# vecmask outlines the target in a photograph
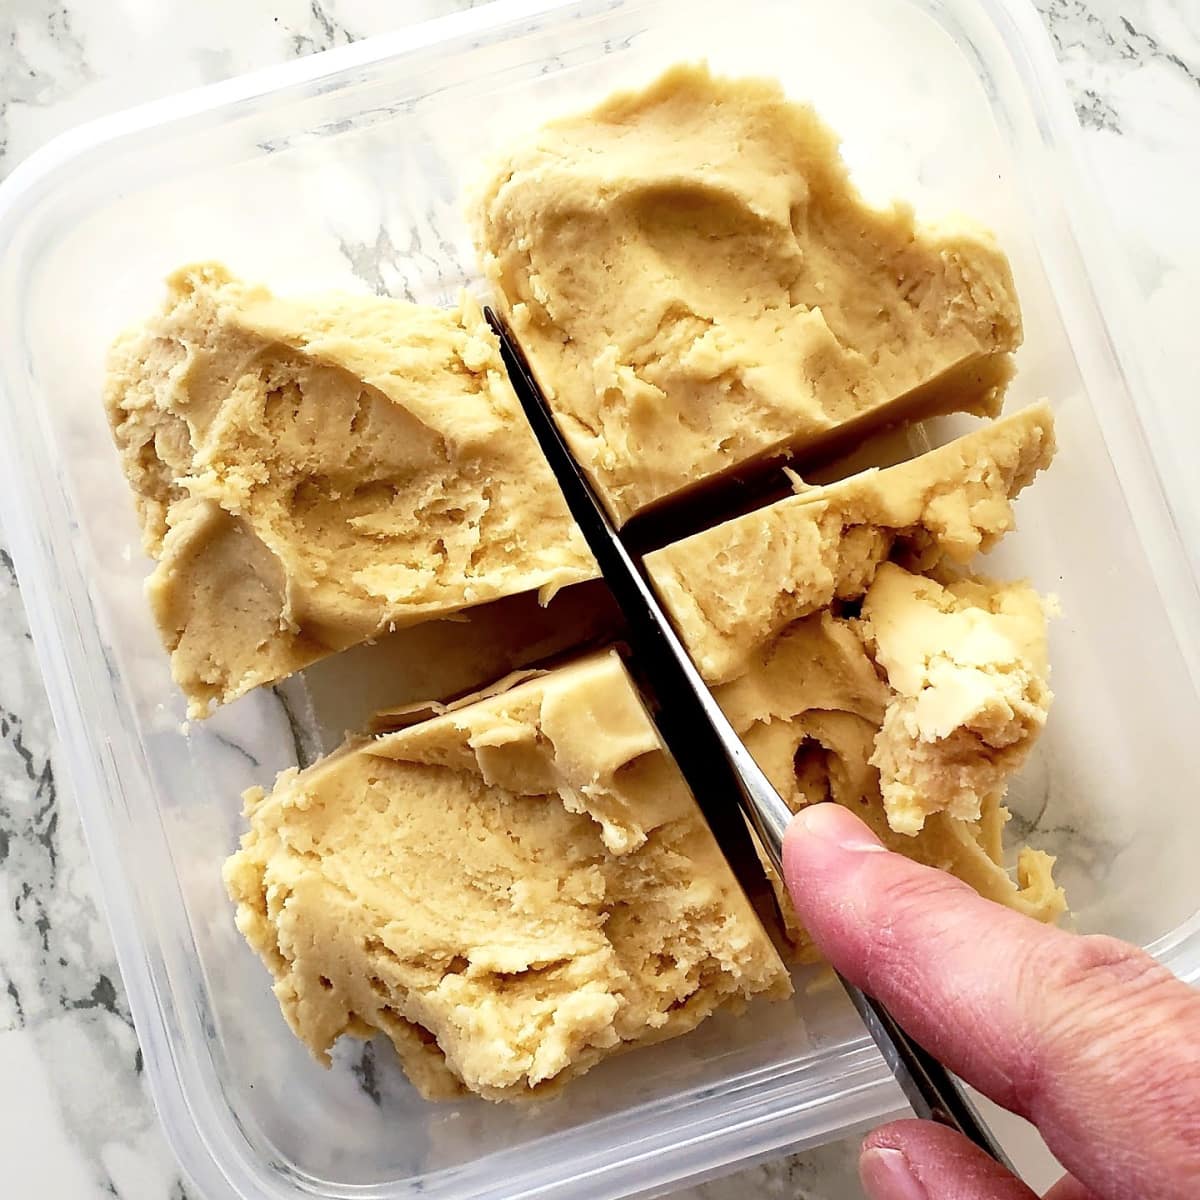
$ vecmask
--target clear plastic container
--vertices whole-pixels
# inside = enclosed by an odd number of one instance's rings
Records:
[[[1019,502],[1020,531],[998,553],[998,570],[1030,576],[1063,603],[1052,632],[1056,706],[1038,754],[1013,788],[1016,832],[1056,851],[1079,927],[1113,932],[1149,946],[1185,978],[1200,974],[1200,815],[1192,754],[1200,717],[1196,575],[1169,509],[1170,446],[1153,444],[1157,418],[1137,392],[1134,360],[1117,354],[1120,296],[1103,260],[1107,239],[1084,210],[1073,160],[1074,121],[1034,9],[1017,0],[595,0],[558,4],[504,1],[149,106],[66,135],[16,170],[0,193],[0,371],[4,518],[161,1118],[184,1167],[206,1197],[611,1197],[661,1189],[790,1146],[818,1143],[900,1105],[888,1072],[837,993],[821,990],[740,1020],[716,1018],[686,1038],[609,1061],[546,1106],[428,1105],[414,1095],[384,1046],[345,1045],[332,1072],[321,1070],[284,1027],[262,966],[236,935],[218,869],[240,831],[239,794],[338,733],[307,704],[305,681],[242,700],[189,732],[147,609],[133,513],[98,401],[104,349],[113,334],[159,302],[162,275],[182,262],[212,255],[279,288],[364,286],[438,303],[478,280],[462,211],[463,190],[494,145],[561,109],[584,105],[682,58],[707,56],[718,70],[778,75],[796,98],[811,100],[844,136],[846,155],[870,195],[908,195],[927,213],[958,207],[992,224],[1012,258],[1028,327],[1010,403],[1051,396],[1060,423],[1060,459]]]

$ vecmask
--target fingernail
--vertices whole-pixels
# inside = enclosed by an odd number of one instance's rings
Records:
[[[886,848],[865,824],[843,806],[832,802],[824,802],[805,807],[798,815],[797,819],[806,834],[836,845],[843,849],[858,852],[886,852]]]
[[[873,1147],[862,1154],[859,1161],[860,1179],[870,1200],[930,1200],[924,1187],[912,1172],[906,1159],[901,1151],[889,1148]]]

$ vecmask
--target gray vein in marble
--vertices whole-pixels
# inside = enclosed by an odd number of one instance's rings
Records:
[[[343,233],[334,232],[339,250],[348,263],[353,274],[380,295],[390,295],[412,303],[429,302],[430,296],[418,294],[422,276],[427,274],[431,278],[444,278],[465,275],[451,245],[443,239],[438,239],[435,248],[427,247],[424,235],[431,234],[431,228],[413,223],[405,246],[397,245],[389,225],[379,225],[372,240],[355,239]]]
[[[396,247],[388,230],[380,226],[373,242],[352,240],[342,235],[335,235],[340,252],[347,261],[353,274],[380,296],[393,295],[414,303],[415,298],[403,277],[403,263],[410,255]]]
[[[362,1090],[378,1108],[382,1103],[382,1095],[380,1090],[375,1053],[375,1044],[369,1041],[363,1047],[358,1060],[352,1065],[351,1070]]]
[[[1195,86],[1200,87],[1200,69],[1185,62],[1183,58],[1176,54],[1165,50],[1154,37],[1136,28],[1124,14],[1119,19],[1128,36],[1122,56],[1133,59],[1141,59],[1146,58],[1165,62],[1179,69]]]
[[[271,690],[281,708],[293,744],[294,763],[303,769],[315,762],[324,752],[322,741],[307,693],[303,672],[277,683]]]
[[[209,735],[219,744],[233,751],[253,768],[259,766],[259,759],[252,751],[229,737],[214,730],[208,730]]]
[[[362,36],[350,31],[346,26],[336,19],[320,0],[310,0],[309,13],[312,23],[308,31],[292,33],[290,49],[291,55],[297,57],[352,43]]]
[[[1200,86],[1200,72],[1195,64],[1190,64],[1178,54],[1165,49],[1156,38],[1132,22],[1127,14],[1133,5],[1118,5],[1109,0],[1093,3],[1082,0],[1039,0],[1038,7],[1045,21],[1056,49],[1062,55],[1075,50],[1081,50],[1091,64],[1106,64],[1118,61],[1135,64],[1147,61],[1160,61],[1179,71],[1195,85]]]
[[[1105,130],[1115,133],[1121,132],[1119,116],[1115,108],[1103,97],[1093,89],[1084,88],[1077,93],[1074,100],[1074,106],[1077,118],[1082,126],[1087,129]]]
[[[1122,132],[1121,114],[1110,98],[1097,89],[1094,78],[1097,68],[1112,67],[1135,69],[1149,62],[1161,63],[1193,86],[1200,86],[1200,73],[1180,55],[1164,49],[1158,40],[1110,3],[1088,4],[1080,0],[1041,0],[1039,7],[1065,71],[1074,78],[1074,106],[1078,120],[1084,129],[1116,133]]]
[[[143,1146],[144,1159],[178,1188],[178,1172],[163,1144],[144,1090],[141,1058],[104,921],[92,900],[96,888],[74,805],[60,805],[53,758],[55,741],[17,591],[10,556],[0,550],[0,659],[6,666],[0,677],[0,855],[7,906],[0,914],[0,1030],[30,1038],[53,1076],[78,1081],[58,1096],[63,1127],[92,1163],[99,1189],[121,1197],[121,1186],[105,1165],[104,1147],[114,1142]]]
[[[10,110],[15,106],[46,106],[90,80],[92,76],[84,45],[74,32],[72,16],[68,8],[57,6],[49,9],[41,0],[6,0],[0,8],[0,166],[4,166],[9,144],[8,126]]]

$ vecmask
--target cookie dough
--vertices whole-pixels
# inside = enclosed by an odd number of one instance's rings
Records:
[[[1024,754],[985,756],[989,784],[972,819],[959,819],[945,806],[931,809],[917,832],[896,832],[881,794],[880,774],[872,760],[889,714],[907,701],[880,674],[857,622],[822,612],[800,620],[757,648],[740,678],[715,690],[715,695],[756,760],[794,812],[811,803],[834,801],[856,812],[890,848],[961,878],[983,895],[1042,921],[1054,921],[1065,909],[1065,897],[1052,878],[1053,857],[1025,846],[1017,853],[1015,879],[1007,868],[1001,834],[1008,815],[1001,802],[1006,777],[1019,767]],[[785,926],[798,958],[810,962],[818,957],[779,880],[773,879]],[[893,762],[911,778],[927,774],[920,747],[911,741],[896,743]],[[958,593],[980,599],[996,594],[989,583],[962,580]],[[900,571],[886,563],[879,574],[886,588]],[[1018,584],[1012,593],[1026,599]]]
[[[1011,501],[1053,457],[1053,421],[1049,408],[1040,403],[998,420],[908,462],[884,469],[871,469],[826,487],[802,488],[800,493],[656,551],[645,560],[663,600],[709,683],[721,683],[741,674],[758,644],[790,622],[839,600],[862,597],[882,560],[894,554],[925,570],[942,561],[963,564],[1014,527]]]
[[[169,278],[167,303],[157,317],[118,340],[111,353],[105,399],[112,428],[137,503],[146,550],[159,561],[147,584],[153,612],[193,717],[336,651],[393,629],[518,592],[537,590],[545,601],[560,587],[593,574],[593,564],[504,374],[495,341],[471,299],[447,311],[383,298],[338,294],[288,300],[234,279],[222,266],[209,264],[185,269]]]
[[[408,729],[350,746],[306,771],[282,773],[270,794],[256,788],[245,795],[250,829],[224,871],[240,928],[272,972],[281,1009],[296,1033],[323,1062],[338,1036],[385,1032],[414,1083],[430,1099],[470,1091],[497,1101],[549,1092],[617,1050],[682,1034],[719,1009],[740,1009],[752,996],[785,997],[792,990],[786,970],[730,872],[677,771],[665,754],[616,654],[605,652]]]
[[[1009,776],[1022,766],[1045,722],[1052,695],[1047,682],[1046,607],[1030,584],[965,578],[943,584],[884,562],[863,599],[861,630],[876,662],[885,672],[892,693],[870,761],[879,768],[883,801],[891,828],[906,835],[919,834],[929,813],[942,811],[959,820],[979,820],[985,797],[1002,796]]]
[[[775,81],[716,78],[703,66],[678,66],[641,91],[615,95],[590,112],[550,123],[504,157],[473,209],[482,260],[579,462],[585,466],[618,521],[700,482],[783,450],[809,455],[862,434],[866,428],[936,411],[997,412],[1022,330],[1009,264],[989,233],[962,220],[922,225],[905,204],[873,209],[858,193],[838,152],[838,139],[810,108],[788,101]]]

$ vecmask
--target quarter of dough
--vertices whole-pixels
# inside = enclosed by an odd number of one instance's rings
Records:
[[[703,66],[677,66],[641,91],[614,95],[590,112],[549,123],[503,157],[474,208],[482,260],[578,460],[587,469],[618,522],[701,481],[786,450],[811,455],[862,434],[867,428],[937,411],[997,412],[1022,330],[1009,264],[989,233],[963,220],[921,225],[906,205],[872,208],[859,195],[838,152],[837,138],[809,107],[788,101],[775,81],[716,78]]]
[[[408,729],[350,746],[302,773],[284,771],[269,794],[255,788],[245,795],[250,829],[224,871],[240,928],[275,976],[275,993],[294,1031],[322,1061],[341,1034],[387,1033],[415,1085],[431,1099],[471,1091],[497,1101],[550,1091],[617,1050],[682,1034],[719,1009],[740,1009],[751,997],[790,995],[788,974],[718,849],[615,654],[607,651]]]
[[[595,569],[503,371],[496,343],[472,300],[446,311],[383,298],[338,294],[288,300],[233,279],[222,267],[212,264],[183,269],[169,279],[166,305],[158,316],[118,340],[111,353],[105,404],[136,500],[147,551],[159,561],[147,584],[153,611],[193,717],[336,651],[397,628],[522,591],[538,590],[546,600],[560,587],[593,574]]]
[[[646,563],[665,604],[709,683],[721,683],[739,675],[757,646],[792,621],[843,599],[862,597],[882,560],[899,552],[925,570],[944,560],[961,565],[993,544],[1014,525],[1011,501],[1051,460],[1054,450],[1053,421],[1049,408],[1041,403],[989,424],[913,460],[884,469],[871,469],[826,487],[814,487],[647,555]]]
[[[1052,877],[1054,858],[1025,846],[1017,852],[1015,879],[1007,868],[1001,833],[1009,815],[1001,803],[1006,777],[1019,768],[1024,754],[988,756],[981,751],[989,786],[973,819],[959,819],[944,808],[931,810],[918,831],[911,835],[894,830],[880,792],[880,775],[872,761],[887,714],[906,701],[881,676],[861,636],[858,621],[842,619],[823,611],[798,621],[756,649],[740,678],[715,690],[716,697],[753,756],[793,811],[813,802],[834,801],[859,814],[890,849],[959,877],[982,895],[1041,921],[1055,921],[1065,910],[1065,896]],[[780,881],[772,877],[787,931],[798,958],[810,961],[818,957]],[[894,763],[913,777],[922,769],[921,749],[906,741],[896,745]],[[994,596],[993,585],[978,580],[956,584],[962,595]],[[885,564],[880,576],[887,582],[897,569]],[[1025,614],[1030,622],[1044,618],[1040,608]],[[1020,585],[1013,585],[1021,604],[1028,598]],[[1036,643],[1037,633],[1028,628],[1026,637]]]
[[[1029,584],[963,578],[943,584],[884,563],[863,600],[861,630],[877,664],[884,669],[894,695],[887,708],[870,762],[880,769],[883,801],[890,826],[899,833],[917,835],[929,814],[941,811],[961,820],[978,820],[986,797],[1002,797],[1008,777],[1022,765],[1045,722],[1052,695],[1047,683],[1046,605]]]

